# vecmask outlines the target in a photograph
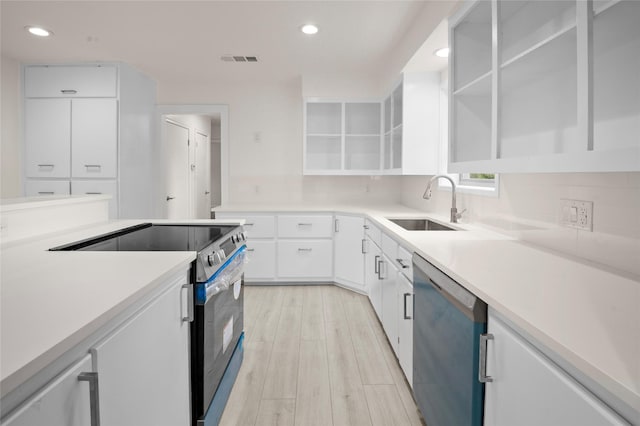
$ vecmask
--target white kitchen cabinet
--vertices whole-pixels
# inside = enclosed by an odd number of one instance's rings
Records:
[[[363,292],[367,291],[364,276],[365,272],[364,239],[364,218],[360,216],[354,216],[340,215],[336,214],[334,221],[334,265],[335,281],[354,289]]]
[[[71,138],[72,178],[117,178],[118,108],[116,99],[73,99],[71,105],[72,110],[71,129]]]
[[[439,138],[440,127],[439,94],[440,77],[437,72],[404,72],[400,81],[384,101],[383,154],[383,168],[386,174],[415,175],[438,174]]]
[[[290,215],[282,214],[277,216],[278,238],[331,238],[333,235],[333,217],[330,215]]]
[[[83,66],[44,66],[30,66],[25,69],[25,96],[29,98],[81,97],[88,98],[117,97],[117,68],[113,65]]]
[[[81,373],[92,372],[91,355],[87,354],[26,402],[3,422],[3,426],[45,426],[54,425],[77,426],[89,426],[91,415],[89,382],[77,380]]]
[[[379,320],[382,320],[382,277],[380,274],[380,263],[382,260],[382,251],[373,238],[368,233],[365,237],[365,278],[365,285],[370,302],[374,309]]]
[[[28,65],[24,67],[24,90],[25,192],[31,181],[42,179],[112,179],[118,182],[117,189],[114,195],[114,218],[136,218],[152,216],[153,208],[153,183],[155,107],[155,82],[125,64],[77,65]]]
[[[69,178],[71,166],[71,99],[26,99],[24,108],[25,114],[25,176],[29,178]]]
[[[277,277],[287,279],[296,279],[304,281],[315,280],[331,281],[333,274],[333,269],[332,240],[285,240],[279,239],[277,243]]]
[[[117,218],[117,181],[113,180],[73,180],[71,183],[71,194],[78,195],[109,195],[112,197],[109,201],[109,218]]]
[[[245,220],[244,229],[248,237],[252,239],[259,238],[275,238],[276,234],[275,227],[275,215],[250,215],[239,213],[217,213],[215,218],[231,218],[238,217]]]
[[[640,93],[637,89],[637,75],[640,71],[640,60],[636,54],[640,46],[640,31],[636,25],[640,17],[640,4],[634,1],[606,2],[562,1],[499,1],[492,2],[469,2],[449,21],[452,52],[450,59],[450,86],[449,172],[577,172],[636,171],[640,168]]]
[[[70,182],[67,180],[32,180],[25,182],[25,196],[42,196],[57,195],[61,196],[70,195]]]
[[[392,347],[397,357],[398,355],[398,331],[399,315],[398,292],[398,276],[399,272],[393,261],[387,255],[383,253],[382,257],[382,261],[379,266],[382,279],[381,283],[382,303],[382,321],[383,328]]]
[[[488,331],[494,338],[488,342],[487,353],[487,374],[493,379],[485,386],[485,401],[484,422],[485,426],[515,425],[578,425],[583,426],[594,425],[629,425],[624,420],[515,331],[489,308]]]
[[[413,378],[413,284],[401,271],[397,276],[397,288],[398,292],[397,296],[398,306],[398,350],[397,354],[400,365],[409,384],[412,386]]]
[[[260,240],[249,237],[247,244],[247,257],[248,261],[245,265],[245,281],[263,281],[272,280],[276,275],[276,244],[274,240]]]
[[[330,100],[310,98],[305,100],[304,107],[304,136],[303,173],[307,175],[321,175],[326,174],[337,175],[379,174],[381,167],[381,112],[382,106],[379,101],[356,101]]]
[[[181,285],[187,283],[187,273],[184,278],[166,290],[114,332],[92,348],[95,369],[99,377],[101,426],[150,425],[188,425],[190,420],[189,323],[182,320],[186,314],[182,307],[184,297]]]

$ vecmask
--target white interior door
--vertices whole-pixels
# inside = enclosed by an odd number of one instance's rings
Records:
[[[166,154],[165,159],[164,176],[166,192],[166,206],[167,218],[172,219],[185,219],[190,218],[190,179],[189,144],[189,129],[175,122],[165,119],[163,122],[164,145]]]
[[[211,163],[210,159],[211,155],[211,142],[208,134],[196,129],[195,136],[195,144],[196,188],[196,210],[198,219],[209,219],[211,216]]]

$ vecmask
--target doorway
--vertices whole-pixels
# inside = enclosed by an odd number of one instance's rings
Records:
[[[227,198],[228,114],[228,107],[224,105],[165,105],[158,108],[161,148],[158,152],[156,175],[157,188],[156,197],[156,216],[161,218],[176,219],[211,219],[211,209],[221,205]]]

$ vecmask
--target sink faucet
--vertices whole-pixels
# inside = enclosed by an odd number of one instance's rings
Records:
[[[423,198],[429,200],[432,195],[431,189],[432,185],[437,179],[442,178],[449,180],[451,184],[452,188],[452,204],[450,216],[450,221],[453,223],[458,223],[458,219],[463,215],[457,212],[456,203],[456,187],[455,183],[452,178],[446,175],[437,175],[432,177],[429,181],[426,189],[423,195]]]

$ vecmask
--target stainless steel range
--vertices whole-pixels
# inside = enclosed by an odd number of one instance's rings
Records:
[[[189,318],[184,319],[191,321],[191,363],[192,425],[217,425],[243,359],[243,309],[244,287],[243,274],[246,251],[245,236],[242,226],[201,224],[157,224],[145,223],[108,234],[52,249],[58,250],[109,251],[197,251],[197,257],[191,268],[192,287]]]

